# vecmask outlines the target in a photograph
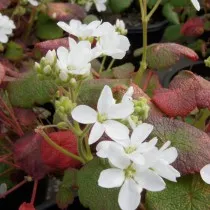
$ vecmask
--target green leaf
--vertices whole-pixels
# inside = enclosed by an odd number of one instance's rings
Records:
[[[76,185],[77,178],[77,170],[75,169],[68,169],[64,172],[64,176],[61,185],[60,185],[58,193],[56,195],[56,201],[59,208],[64,209],[68,207],[68,205],[72,204],[74,200],[74,195],[73,191]]]
[[[160,146],[166,142],[170,140],[173,147],[177,148],[178,152],[178,157],[175,163],[174,162],[174,167],[183,174],[190,174],[201,171],[199,170],[210,162],[210,137],[204,132],[184,122],[177,120],[166,118],[151,117],[148,122],[155,126],[152,135],[158,137]]]
[[[55,21],[51,19],[47,16],[43,14],[40,14],[38,18],[36,28],[36,36],[41,39],[43,40],[47,40],[60,38],[63,37],[63,30],[59,27],[58,27],[56,22]]]
[[[56,91],[56,89],[55,85],[52,81],[46,80],[40,80],[37,76],[37,75],[35,71],[30,71],[32,72],[28,73],[22,78],[18,80],[9,83],[7,87],[7,89],[10,101],[13,106],[25,108],[31,108],[33,105],[38,104],[40,105],[49,102],[51,98]]]
[[[197,175],[192,175],[184,176],[179,179],[177,183],[175,183],[167,181],[167,187],[164,191],[158,192],[147,192],[146,197],[146,209],[149,210],[209,210],[210,208],[210,185],[208,185],[202,181],[199,174],[195,174]]]
[[[188,0],[170,0],[170,4],[174,6],[175,7],[185,7],[189,5],[190,3],[190,1]]]
[[[6,51],[5,53],[5,57],[12,61],[17,61],[22,59],[23,55],[23,50],[22,46],[12,41],[10,41],[7,45]]]
[[[170,26],[169,26],[165,29],[163,37],[165,41],[173,42],[178,40],[182,38],[183,37],[181,33],[180,34],[181,29],[181,25],[172,25]]]
[[[114,67],[112,70],[115,78],[118,79],[125,79],[130,78],[132,77],[132,73],[134,73],[135,67],[132,63],[126,63],[120,66]]]
[[[90,210],[120,210],[119,206],[118,205],[118,200],[119,188],[114,188],[108,189],[98,186],[98,182],[99,176],[101,172],[102,171],[108,168],[110,168],[109,164],[98,158],[94,158],[94,159],[86,164],[78,173],[77,180],[79,188],[78,193],[78,194],[80,201],[85,207],[90,208]]]
[[[179,17],[177,13],[173,11],[175,10],[174,9],[173,5],[169,4],[171,3],[166,3],[163,7],[163,8],[162,12],[165,17],[166,17],[168,21],[174,24],[180,24]]]
[[[120,0],[109,0],[109,5],[111,9],[114,13],[120,13],[122,12],[130,6],[133,1],[134,0],[122,0],[124,1]]]

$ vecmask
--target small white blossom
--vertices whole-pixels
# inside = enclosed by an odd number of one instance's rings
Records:
[[[116,104],[112,94],[111,88],[107,86],[105,86],[102,91],[97,104],[97,110],[99,111],[96,111],[90,107],[85,105],[80,105],[75,108],[71,113],[74,120],[78,121],[79,123],[86,124],[94,124],[91,130],[89,137],[89,144],[92,144],[96,142],[102,136],[104,132],[111,138],[121,140],[119,139],[123,139],[128,138],[129,131],[127,127],[121,123],[115,120],[119,119],[123,119],[130,115],[134,110],[134,108],[132,104],[128,103],[122,103]]]
[[[90,73],[91,65],[90,61],[96,58],[97,56],[91,48],[91,43],[87,41],[81,41],[77,43],[74,39],[70,38],[69,37],[69,42],[70,50],[64,47],[59,47],[57,50],[57,55],[58,59],[57,61],[57,65],[60,70],[60,79],[64,81],[66,81],[68,77],[68,74],[79,75],[87,75]]]
[[[128,31],[125,27],[125,24],[123,20],[121,20],[117,19],[116,22],[115,26],[116,32],[117,32],[122,35],[126,35]]]
[[[16,27],[13,21],[14,20],[9,19],[9,17],[1,14],[0,12],[0,43],[7,43],[8,41],[8,36],[12,34],[13,29],[17,28]]]
[[[109,23],[107,22],[105,22],[99,26],[95,31],[93,35],[96,37],[99,37],[98,41],[96,45],[97,50],[103,55],[111,56],[112,58],[117,59],[122,59],[125,55],[127,50],[128,52],[130,45],[130,43],[127,37],[119,34],[115,31],[115,27]]]
[[[48,64],[49,65],[53,65],[56,59],[56,51],[54,50],[49,50],[45,56],[45,60],[44,58],[45,62],[46,66]]]
[[[196,10],[199,11],[200,9],[200,4],[198,0],[191,0],[192,3]]]
[[[38,6],[39,4],[37,0],[28,0],[29,3],[34,6]]]
[[[166,185],[162,177],[170,180],[176,182],[176,178],[180,176],[180,173],[170,165],[177,157],[177,152],[174,147],[168,148],[170,142],[166,142],[159,151],[155,146],[157,140],[155,138],[152,143],[150,142],[146,145],[142,146],[145,150],[144,156],[145,160],[144,164],[136,164],[136,159],[134,159],[135,162],[127,160],[127,154],[124,153],[124,159],[118,152],[120,151],[114,150],[110,151],[111,148],[110,145],[101,152],[105,157],[111,153],[117,153],[112,155],[116,156],[115,161],[110,161],[113,168],[106,169],[101,172],[98,180],[98,185],[105,188],[110,188],[121,187],[119,192],[118,201],[119,205],[122,210],[135,210],[140,203],[141,199],[141,193],[143,189],[156,192],[157,191],[162,191]],[[135,135],[135,143],[140,138],[140,142],[147,137],[149,132],[144,132],[143,129],[146,126],[151,130],[152,127],[148,126],[148,124],[144,124],[140,133],[139,130],[133,131],[137,133],[132,137],[133,139]],[[103,142],[98,144],[100,148]],[[143,150],[140,150],[138,152],[142,154]],[[132,144],[134,141],[132,138]],[[162,169],[162,172],[158,171]],[[147,145],[151,144],[150,146]]]
[[[208,184],[210,184],[210,164],[208,164],[202,168],[200,172],[200,174],[203,180]]]
[[[137,164],[141,164],[141,165],[145,164],[145,159],[143,155],[143,153],[144,153],[154,148],[157,142],[157,138],[153,138],[150,142],[144,142],[146,139],[150,134],[153,129],[153,126],[149,124],[143,123],[135,128],[130,138],[129,139],[121,140],[121,141],[113,139],[115,141],[103,141],[98,144],[96,148],[97,152],[97,156],[104,158],[108,158],[110,162],[114,165],[119,161],[128,162],[132,161]],[[121,163],[117,163],[118,166]]]
[[[93,34],[94,32],[101,23],[101,21],[94,21],[88,24],[82,24],[81,21],[72,19],[69,23],[69,24],[66,23],[61,21],[57,23],[58,26],[62,28],[62,29],[70,34],[71,34],[77,37],[82,40],[87,40],[93,38]]]

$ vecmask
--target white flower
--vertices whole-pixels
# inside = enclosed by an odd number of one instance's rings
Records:
[[[200,4],[198,0],[191,0],[192,3],[196,10],[199,11],[200,9]]]
[[[125,55],[127,50],[128,52],[130,45],[130,43],[127,37],[119,34],[115,32],[115,33],[108,34],[101,37],[100,38],[96,45],[96,47],[101,54],[104,55],[110,56],[114,59],[122,59]]]
[[[107,10],[106,9],[106,4],[107,0],[94,0],[94,2],[96,6],[97,11],[100,12]]]
[[[57,23],[58,26],[62,28],[62,29],[70,34],[71,34],[77,37],[82,40],[87,40],[92,38],[94,32],[101,23],[101,21],[94,21],[87,25],[88,24],[82,24],[81,21],[72,19],[69,23],[69,24],[64,23],[66,22],[61,22],[61,21]]]
[[[101,172],[98,181],[98,185],[105,188],[112,188],[121,187],[118,197],[118,201],[119,205],[122,210],[135,210],[141,202],[141,193],[143,189],[156,192],[157,191],[162,191],[165,187],[165,183],[163,179],[150,169],[142,169],[140,165],[130,163],[126,162],[123,162],[119,165],[115,165],[115,167],[104,170]]]
[[[114,165],[116,165],[116,162],[120,161],[121,162],[128,162],[132,161],[136,164],[141,164],[141,165],[145,164],[145,159],[143,155],[143,153],[144,153],[152,149],[154,149],[157,142],[157,138],[153,138],[150,142],[144,142],[148,136],[149,136],[153,129],[153,126],[149,124],[143,123],[135,128],[130,138],[128,139],[122,140],[120,141],[113,139],[115,141],[103,141],[98,144],[96,148],[97,152],[97,156],[104,158],[108,158],[110,162]],[[121,163],[117,163],[118,166]]]
[[[102,136],[104,132],[111,138],[119,140],[128,138],[129,131],[127,127],[121,123],[115,120],[117,119],[121,119],[125,118],[131,114],[134,110],[132,104],[128,103],[122,103],[116,104],[112,94],[111,88],[107,86],[105,86],[102,91],[97,104],[97,108],[98,112],[95,111],[95,110],[88,106],[84,105],[80,105],[75,108],[71,113],[74,120],[78,121],[79,123],[86,124],[94,124],[91,130],[89,137],[89,144],[95,143]]]
[[[15,24],[14,24],[13,20],[9,19],[9,17],[7,16],[5,16],[0,13],[0,43],[7,43],[8,41],[8,35],[11,35],[12,34],[12,30],[16,28]]]
[[[202,168],[200,172],[200,174],[203,180],[208,184],[210,184],[210,164],[208,164]]]
[[[91,66],[90,61],[96,58],[97,57],[94,53],[94,52],[91,48],[91,43],[87,41],[81,41],[77,43],[74,39],[70,38],[69,37],[69,42],[70,50],[64,47],[59,47],[57,50],[57,55],[58,59],[57,61],[57,65],[60,70],[60,79],[64,81],[68,78],[68,74],[81,75],[85,75],[90,73]]]
[[[123,153],[121,151],[111,146],[110,147],[111,143],[107,144],[104,147],[102,141],[98,146],[101,151],[102,157],[110,159],[112,157],[111,161],[112,168],[101,171],[98,181],[98,185],[105,188],[110,188],[121,187],[118,198],[119,207],[123,210],[135,210],[138,206],[140,202],[141,198],[140,192],[144,189],[151,191],[162,191],[165,187],[165,183],[162,177],[170,180],[176,182],[176,178],[180,176],[179,172],[170,165],[177,157],[177,152],[174,147],[168,148],[169,142],[165,143],[159,151],[155,146],[157,139],[155,138],[146,144],[147,143],[142,143],[142,139],[145,139],[149,134],[149,130],[150,132],[153,126],[146,124],[142,124],[143,127],[139,126],[134,130],[135,134],[132,134],[130,143],[134,145],[130,149],[134,146],[138,145],[138,150],[139,156],[135,154],[135,156],[128,158],[128,154],[124,153],[124,158],[121,154]],[[144,164],[140,163],[137,159],[142,159],[141,152],[144,156]],[[138,142],[139,138],[142,145]],[[144,133],[144,129],[148,131]],[[125,150],[125,146],[123,149]]]
[[[38,6],[39,4],[37,0],[28,0],[29,3],[34,6]]]
[[[128,31],[125,27],[125,24],[123,20],[121,20],[117,19],[116,21],[115,28],[116,32],[117,32],[122,35],[126,35]]]

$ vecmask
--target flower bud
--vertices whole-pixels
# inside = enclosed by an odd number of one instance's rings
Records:
[[[50,75],[50,74],[52,71],[52,69],[50,65],[48,65],[44,67],[43,70],[44,74],[46,75]]]

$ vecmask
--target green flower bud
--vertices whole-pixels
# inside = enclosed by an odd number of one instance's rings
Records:
[[[204,61],[205,65],[210,68],[210,56],[205,60]]]
[[[50,65],[48,65],[44,67],[43,70],[44,74],[46,75],[50,75],[50,74],[52,71],[52,69]]]
[[[65,122],[61,122],[57,124],[57,127],[60,129],[68,129],[68,124]]]

